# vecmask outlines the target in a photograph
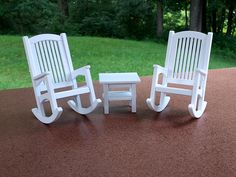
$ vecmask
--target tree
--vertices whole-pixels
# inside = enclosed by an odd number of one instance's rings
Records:
[[[188,8],[189,2],[188,1],[190,0],[185,0],[184,4],[185,18],[185,29],[187,29],[189,25],[187,24],[189,24],[188,13]]]
[[[157,0],[156,4],[157,2],[157,29],[156,34],[157,32],[157,37],[161,37],[163,33],[163,0]]]
[[[228,12],[228,17],[227,30],[226,34],[227,36],[231,36],[232,35],[233,25],[233,19],[235,15],[234,12],[235,6],[235,2],[234,1],[231,3],[229,3]]]
[[[217,31],[217,19],[216,21],[217,17],[217,9],[216,0],[215,0],[210,4],[211,16],[211,20],[210,18],[211,22],[211,25],[213,33],[216,33]]]
[[[60,10],[63,15],[63,16],[68,17],[69,15],[69,13],[68,0],[58,0],[58,5]]]
[[[207,0],[202,0],[202,26],[201,30],[202,32],[207,33],[208,29],[207,31]]]
[[[202,31],[202,23],[203,7],[203,0],[191,0],[190,9],[190,30],[197,31]]]
[[[151,26],[147,26],[148,23],[149,25],[149,19],[152,18],[152,10],[150,10],[150,5],[149,1],[143,0],[119,0],[116,7],[116,21],[119,32],[122,35],[119,37],[128,37],[132,38],[141,39],[147,36],[148,36],[148,32],[151,31]]]
[[[221,10],[218,15],[219,17],[219,19],[217,23],[217,33],[223,33],[224,23],[226,16],[226,10],[225,6],[222,6]]]

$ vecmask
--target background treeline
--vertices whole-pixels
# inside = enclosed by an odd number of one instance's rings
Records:
[[[173,30],[178,31],[187,29],[205,32],[209,31],[213,31],[217,37],[214,39],[222,46],[228,45],[229,40],[235,45],[236,23],[236,0],[0,0],[0,34],[34,34],[48,32],[58,33],[65,32],[71,35],[80,35],[99,36],[140,39],[162,37],[166,37],[169,30]]]

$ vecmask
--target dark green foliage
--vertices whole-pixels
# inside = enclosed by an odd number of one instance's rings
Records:
[[[8,31],[10,33],[24,34],[25,33],[34,33],[53,32],[57,31],[60,27],[59,21],[60,15],[55,4],[47,0],[33,0],[35,1],[29,0],[21,0],[19,1],[15,1],[13,4],[13,1],[5,2],[4,6],[3,7],[5,11],[1,15],[0,19],[1,18],[3,19],[1,31],[4,32]]]
[[[0,0],[0,34],[27,34],[50,33],[56,33],[65,32],[70,35],[104,36],[108,37],[142,39],[156,39],[157,31],[157,2],[162,2],[164,13],[164,18],[163,23],[164,29],[159,40],[166,40],[169,30],[181,31],[189,29],[189,21],[190,0],[104,0]],[[212,31],[217,35],[216,43],[221,47],[223,46],[232,48],[227,44],[231,42],[234,46],[234,38],[236,26],[236,5],[235,1],[227,0],[208,0],[206,13],[207,15],[205,32]]]
[[[186,27],[184,23],[184,17],[179,13],[173,13],[170,12],[166,13],[164,17],[164,21],[166,21],[166,23],[164,25],[165,31],[173,30],[177,31],[186,30]]]
[[[118,26],[118,30],[120,31],[120,37],[126,37],[128,36],[132,38],[141,39],[148,36],[148,34],[152,33],[152,27],[153,23],[154,15],[152,11],[152,5],[149,1],[143,0],[129,0],[125,1],[121,0],[119,2],[118,0],[116,11],[117,11],[116,22]]]
[[[115,28],[114,20],[112,16],[112,14],[105,12],[95,12],[90,15],[86,17],[81,21],[81,25],[79,27],[80,31],[79,29],[80,34],[84,35],[103,36],[111,37],[114,36],[114,32]]]
[[[68,30],[73,33],[78,33],[82,35],[106,36],[110,36],[108,37],[114,36],[114,19],[115,15],[114,11],[114,7],[110,0],[100,0],[95,1],[91,0],[80,0],[78,1],[72,1],[70,4],[70,14],[71,14],[68,21],[72,24],[76,24],[76,29],[69,25],[69,29]]]
[[[220,34],[215,34],[214,39],[213,37],[213,42],[215,46],[216,46],[224,52],[224,55],[231,55],[235,56],[236,54],[235,45],[236,47],[236,38],[231,36],[227,36]]]

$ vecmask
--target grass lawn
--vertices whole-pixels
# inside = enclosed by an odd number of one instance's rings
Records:
[[[158,64],[163,65],[166,51],[166,44],[160,44],[149,41],[136,41],[105,38],[93,37],[68,37],[69,45],[73,61],[74,69],[88,64],[91,65],[91,71],[93,80],[98,80],[98,73],[105,72],[137,72],[141,76],[152,75],[152,64]],[[31,87],[31,82],[27,62],[24,51],[22,39],[20,36],[0,36],[0,90],[6,89],[27,87]],[[236,57],[232,51],[218,50],[214,46],[211,54],[210,69],[229,67],[236,67]]]

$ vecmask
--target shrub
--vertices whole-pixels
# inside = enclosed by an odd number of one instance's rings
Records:
[[[107,12],[95,12],[88,16],[83,19],[79,28],[82,35],[90,35],[103,36],[107,36],[109,37],[114,36],[114,21],[112,18],[112,14],[111,14]]]

